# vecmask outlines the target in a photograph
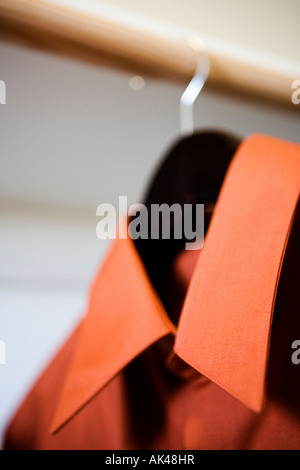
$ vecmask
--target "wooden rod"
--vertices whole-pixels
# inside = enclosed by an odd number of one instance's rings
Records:
[[[196,54],[188,45],[186,40],[191,32],[170,26],[165,28],[159,23],[142,16],[102,4],[94,0],[0,0],[0,25],[5,32],[11,32],[13,36],[27,37],[43,46],[57,44],[69,54],[77,50],[99,59],[99,63],[104,59],[112,63],[116,67],[128,68],[134,73],[146,73],[150,75],[188,82],[196,68]],[[300,77],[300,64],[283,58],[274,57],[233,44],[229,44],[201,35],[207,46],[211,63],[208,85],[249,94],[294,107],[291,98],[293,92],[292,83]]]

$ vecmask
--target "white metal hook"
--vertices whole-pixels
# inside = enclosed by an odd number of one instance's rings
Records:
[[[180,101],[180,130],[181,134],[192,134],[194,130],[193,105],[196,99],[203,87],[209,74],[210,66],[210,61],[206,46],[201,38],[197,36],[190,36],[187,41],[189,45],[197,54],[197,62],[195,74],[182,95]]]

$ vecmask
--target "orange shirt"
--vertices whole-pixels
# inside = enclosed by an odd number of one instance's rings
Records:
[[[178,325],[172,324],[160,299],[152,286],[132,239],[121,239],[115,241],[94,283],[86,316],[38,381],[16,414],[6,433],[5,449],[296,449],[300,449],[300,367],[292,362],[292,343],[300,337],[300,212],[298,203],[300,184],[300,145],[257,134],[244,140],[238,149],[227,172],[201,252],[185,252],[174,261],[173,272],[188,288]]]

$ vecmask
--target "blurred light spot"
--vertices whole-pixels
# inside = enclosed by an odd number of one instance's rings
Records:
[[[132,76],[129,81],[129,85],[132,90],[141,90],[145,85],[145,80],[140,76]]]

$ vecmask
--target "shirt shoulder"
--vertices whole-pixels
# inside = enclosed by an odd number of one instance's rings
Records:
[[[64,379],[67,370],[75,347],[80,329],[80,323],[69,336],[62,347],[50,362],[31,389],[17,410],[10,422],[6,430],[3,448],[6,450],[23,449],[21,450],[39,448],[41,436],[48,436],[50,424],[57,403]]]

